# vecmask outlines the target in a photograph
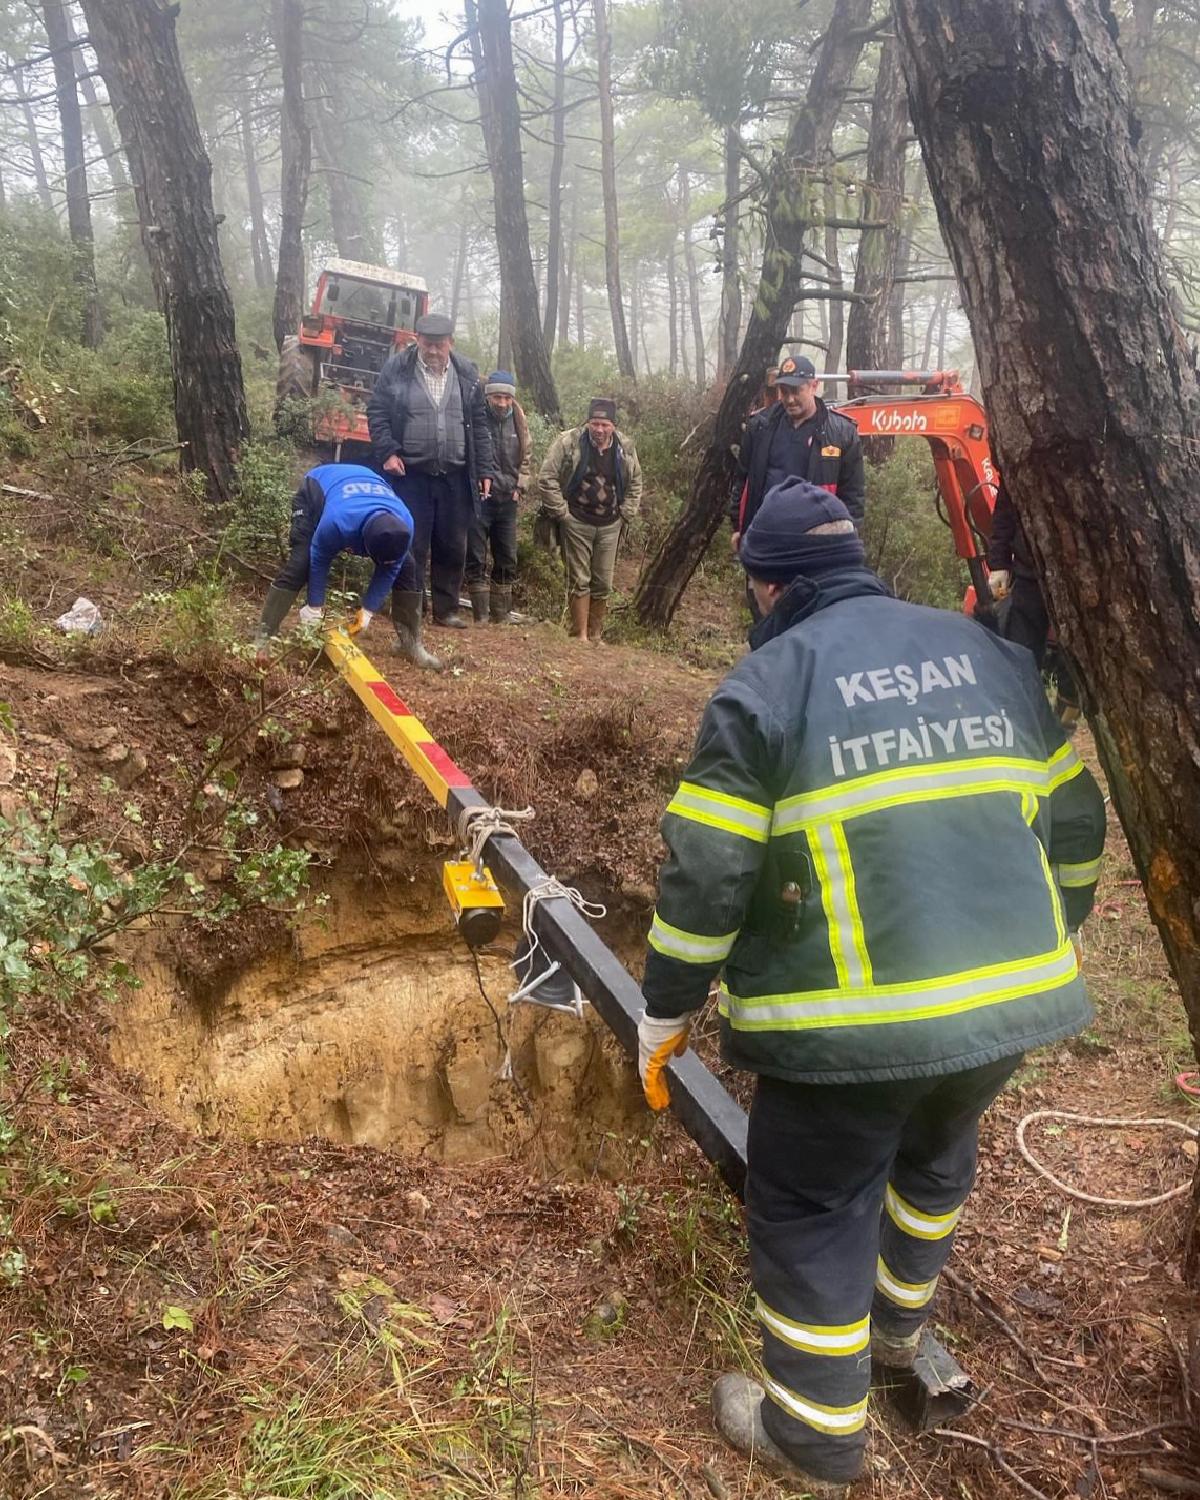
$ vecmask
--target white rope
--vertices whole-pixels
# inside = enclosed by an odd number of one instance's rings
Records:
[[[1034,1170],[1066,1195],[1079,1201],[1099,1206],[1138,1209],[1159,1205],[1191,1191],[1191,1181],[1157,1195],[1138,1199],[1111,1198],[1092,1195],[1070,1186],[1055,1175],[1035,1157],[1025,1141],[1025,1133],[1028,1126],[1042,1119],[1057,1119],[1084,1126],[1106,1128],[1132,1128],[1159,1127],[1177,1130],[1194,1140],[1200,1138],[1200,1131],[1179,1121],[1166,1118],[1129,1119],[1096,1117],[1050,1109],[1032,1112],[1023,1117],[1017,1126],[1016,1141],[1021,1155]]]
[[[527,944],[527,952],[522,956],[521,963],[527,974],[533,974],[536,966],[535,955],[543,946],[534,926],[536,910],[540,902],[553,899],[566,899],[582,916],[593,921],[603,918],[608,913],[605,905],[587,901],[577,888],[566,886],[555,878],[551,877],[527,891],[522,904],[522,925]],[[509,1003],[519,1003],[525,1000],[541,1004],[534,990],[525,985],[509,996]],[[582,1018],[582,1006],[586,1001],[576,985],[574,991],[576,998],[574,1013],[578,1018]],[[543,962],[556,968],[561,966],[543,950]]]
[[[457,832],[468,858],[477,868],[482,864],[483,850],[489,838],[497,834],[506,834],[517,837],[513,823],[530,821],[536,816],[532,806],[521,810],[507,810],[487,805],[467,807],[460,813],[457,823]]]

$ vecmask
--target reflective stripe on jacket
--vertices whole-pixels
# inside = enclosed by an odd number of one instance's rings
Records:
[[[795,583],[755,634],[756,648],[724,681],[706,708],[692,761],[662,823],[667,849],[643,987],[651,1014],[672,1015],[699,1008],[720,971],[723,1045],[729,1062],[756,1072],[809,1081],[877,1080],[960,1071],[1076,1032],[1091,1014],[1070,936],[1091,908],[1106,825],[1101,794],[1052,714],[1031,656],[962,616],[899,602],[866,570],[851,570],[822,581]]]

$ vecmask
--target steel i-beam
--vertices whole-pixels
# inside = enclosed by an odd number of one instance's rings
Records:
[[[488,807],[487,801],[345,632],[337,629],[327,636],[326,651],[334,665],[456,828],[465,809]],[[539,940],[571,977],[629,1054],[637,1056],[637,1023],[644,1003],[639,986],[570,901],[554,897],[538,901],[533,919]],[[748,1116],[692,1050],[669,1064],[672,1112],[739,1199],[744,1195]],[[914,1369],[888,1371],[886,1385],[902,1412],[921,1430],[933,1427],[967,1410],[974,1395],[970,1379],[940,1342],[926,1331]],[[514,834],[494,833],[487,839],[487,864],[498,881],[518,900],[551,879]]]

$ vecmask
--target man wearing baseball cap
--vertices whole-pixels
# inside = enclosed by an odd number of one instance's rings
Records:
[[[736,553],[741,536],[754,518],[767,492],[790,478],[802,478],[840,497],[856,526],[864,516],[865,492],[862,449],[856,424],[828,408],[818,394],[819,384],[812,361],[800,355],[784,358],[775,377],[778,401],[750,418],[739,451],[739,476],[731,497],[732,544]]]
[[[412,512],[414,523],[413,556],[418,580],[423,583],[427,559],[431,561],[433,618],[436,625],[467,629],[457,610],[465,568],[468,535],[481,497],[486,496],[497,474],[482,385],[476,365],[453,352],[453,324],[445,314],[427,313],[415,322],[415,343],[391,355],[377,377],[366,409],[374,460]],[[408,635],[420,640],[421,590],[414,593],[393,595],[393,615]]]
[[[763,616],[746,655],[718,688],[705,710],[692,759],[661,826],[667,850],[649,942],[638,1036],[640,1074],[651,1109],[668,1105],[670,1060],[687,1050],[690,1024],[718,977],[722,1052],[727,1064],[757,1075],[748,1128],[746,1202],[750,1265],[763,1341],[762,1380],[726,1373],[713,1386],[714,1422],[730,1444],[812,1496],[842,1496],[864,1469],[871,1371],[912,1367],[975,1175],[978,1121],[1028,1051],[1080,1032],[1092,1015],[1072,936],[1091,909],[1105,835],[1104,798],[1051,712],[1032,656],[960,614],[900,602],[868,567],[847,507],[829,491],[793,477],[770,491],[742,539],[740,557]]]

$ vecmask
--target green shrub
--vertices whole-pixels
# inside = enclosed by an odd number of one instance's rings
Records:
[[[120,325],[110,332],[98,350],[92,351],[76,345],[62,346],[48,372],[66,385],[76,410],[76,424],[96,437],[116,439],[131,444],[143,439],[170,442],[175,436],[173,382],[165,326],[159,313],[138,310],[126,312]]]
[[[228,545],[234,550],[267,548],[281,557],[285,554],[289,525],[290,503],[296,487],[293,480],[296,452],[281,440],[252,440],[243,447],[238,471],[239,491],[235,509],[227,533]]]
[[[917,603],[957,610],[970,579],[964,563],[958,558],[949,528],[939,515],[933,462],[927,445],[922,439],[900,440],[891,459],[879,467],[868,466],[866,516],[862,534],[869,563],[900,598]]]

